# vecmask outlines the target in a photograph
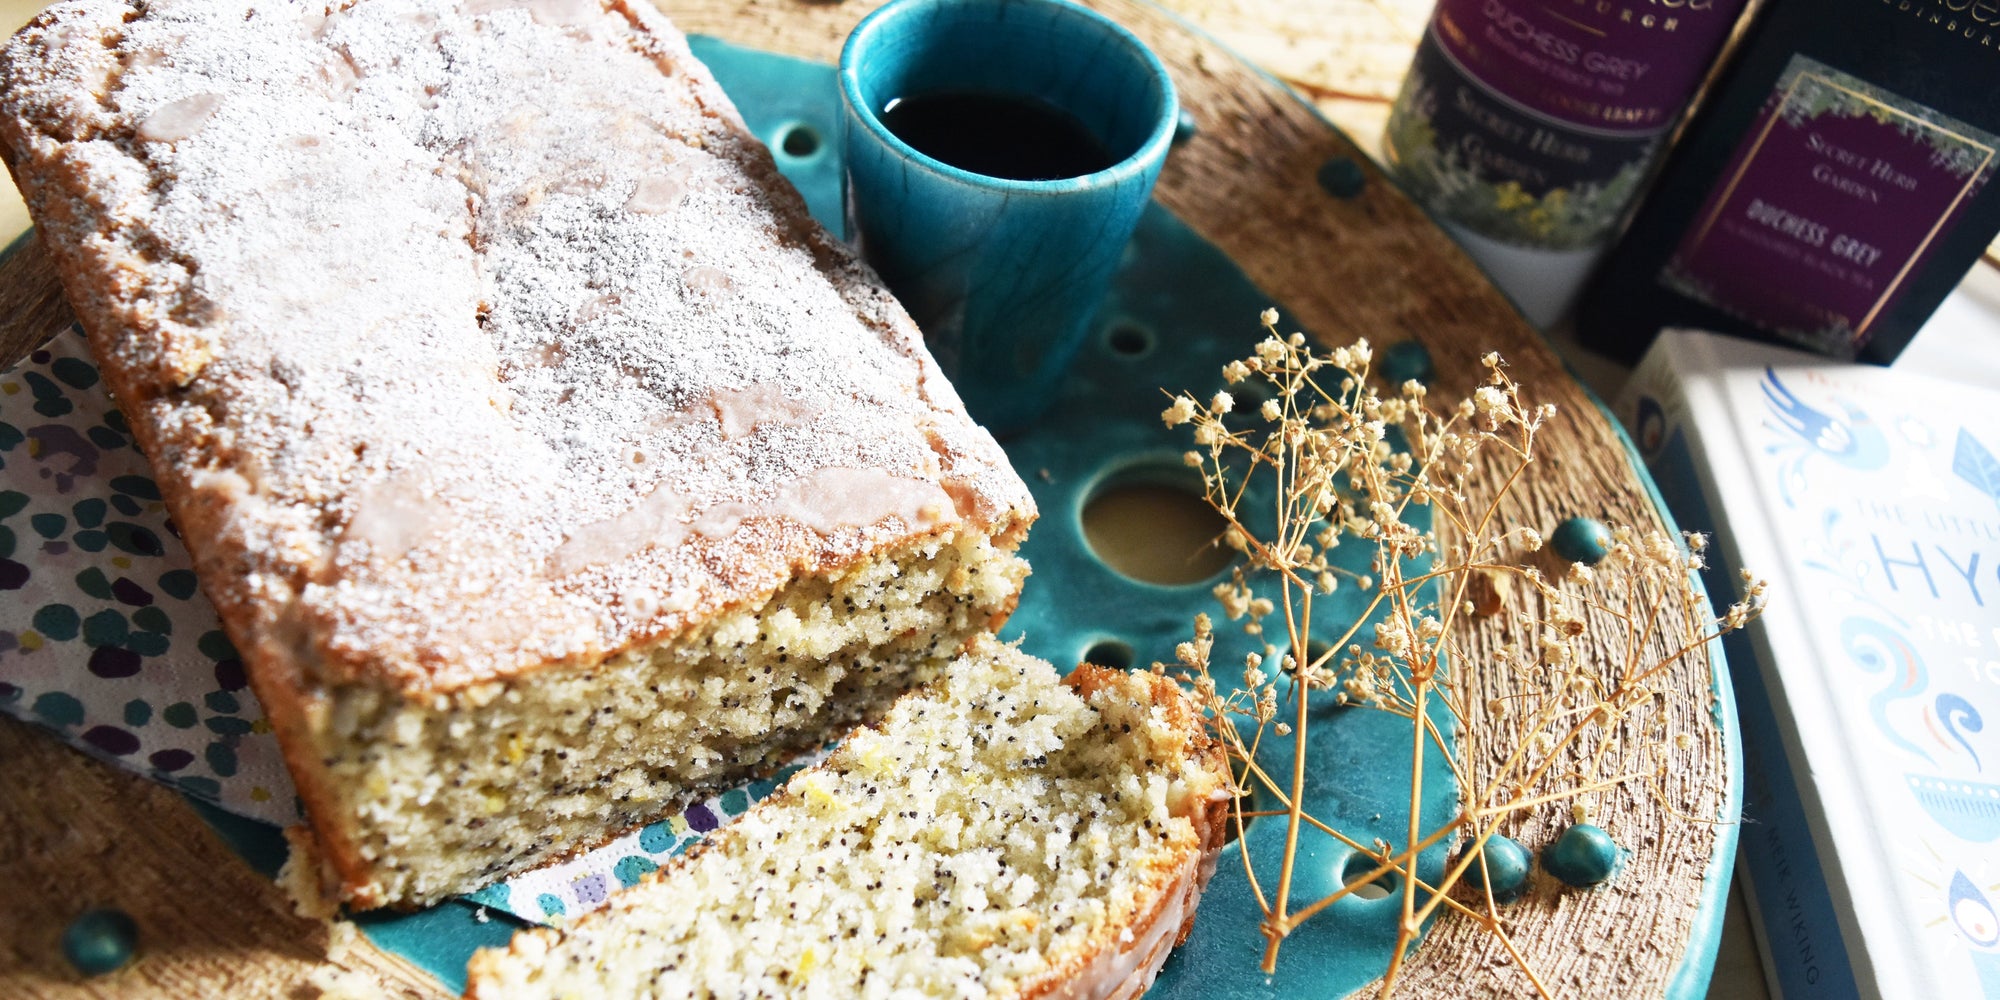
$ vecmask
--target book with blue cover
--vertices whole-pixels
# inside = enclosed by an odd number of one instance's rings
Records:
[[[1738,863],[1774,993],[1783,997],[2000,997],[2000,388],[1977,388],[1695,332],[1669,330],[1653,347],[1616,405],[1683,528],[1712,533],[1710,591],[1718,596],[1736,593],[1745,566],[1773,582],[1762,624],[1725,638],[1735,677],[1745,748],[1745,802]]]

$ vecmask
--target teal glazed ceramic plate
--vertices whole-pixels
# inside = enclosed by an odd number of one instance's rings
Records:
[[[1141,666],[1173,657],[1173,645],[1189,637],[1194,614],[1217,611],[1210,589],[1222,576],[1181,586],[1156,586],[1122,576],[1092,552],[1083,532],[1083,506],[1106,489],[1141,481],[1200,489],[1178,456],[1191,445],[1185,429],[1169,430],[1159,420],[1168,389],[1205,396],[1222,386],[1220,365],[1247,354],[1262,334],[1254,318],[1273,303],[1227,257],[1156,203],[1147,208],[1057,400],[1039,423],[1001,442],[1040,504],[1041,517],[1022,551],[1035,568],[1003,637],[1021,639],[1025,649],[1065,667],[1084,659]],[[1149,997],[1342,996],[1364,988],[1386,970],[1393,946],[1400,886],[1382,885],[1391,895],[1357,891],[1289,936],[1274,977],[1215,972],[1253,968],[1264,944],[1240,851],[1262,861],[1281,846],[1285,822],[1277,817],[1252,820],[1243,842],[1228,845],[1203,900],[1193,935],[1169,959]],[[838,138],[840,111],[833,67],[696,37],[691,42],[822,223],[843,236]],[[1384,713],[1336,706],[1314,698],[1306,799],[1313,813],[1361,840],[1403,841],[1409,819],[1408,722]],[[1719,831],[1693,928],[1666,990],[1670,999],[1687,1000],[1705,995],[1722,924],[1736,835],[1733,823]],[[1366,873],[1354,851],[1312,831],[1301,839],[1296,897],[1313,900]],[[1728,815],[1736,815],[1740,767],[1733,700],[1721,645],[1709,643],[1717,722],[1727,747]],[[1457,789],[1446,762],[1433,753],[1425,768],[1421,823],[1433,829],[1455,813]],[[1677,529],[1628,439],[1626,455],[1669,533]],[[1242,635],[1219,627],[1215,663],[1240,663]],[[1342,605],[1321,608],[1320,622],[1347,622],[1361,613],[1352,589]],[[1445,858],[1441,847],[1422,856],[1418,871],[1427,881],[1441,876]],[[1435,704],[1431,719],[1452,743],[1456,723]],[[1291,745],[1282,740],[1263,749],[1264,760],[1290,759]]]

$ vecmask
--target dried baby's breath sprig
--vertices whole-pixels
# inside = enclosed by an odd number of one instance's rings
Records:
[[[1741,628],[1762,611],[1766,584],[1746,574],[1743,600],[1713,619],[1690,581],[1702,564],[1703,541],[1615,529],[1607,558],[1551,580],[1525,561],[1544,544],[1535,528],[1500,525],[1499,506],[1534,461],[1536,436],[1555,408],[1529,402],[1497,353],[1479,359],[1484,375],[1470,397],[1440,410],[1413,380],[1384,393],[1369,381],[1373,352],[1366,340],[1320,353],[1301,334],[1279,335],[1274,309],[1259,317],[1266,334],[1248,357],[1222,367],[1225,388],[1203,402],[1190,394],[1173,395],[1161,418],[1170,427],[1190,426],[1195,447],[1183,459],[1203,475],[1205,497],[1228,525],[1220,540],[1243,555],[1214,593],[1223,616],[1251,647],[1239,667],[1215,663],[1216,622],[1203,614],[1171,665],[1155,665],[1181,679],[1230,753],[1237,785],[1275,798],[1286,821],[1285,848],[1275,876],[1241,852],[1267,943],[1260,969],[1270,975],[1287,934],[1340,898],[1383,875],[1399,875],[1402,908],[1397,944],[1381,988],[1388,995],[1423,924],[1441,907],[1494,933],[1538,992],[1549,991],[1512,942],[1493,902],[1468,906],[1451,893],[1482,853],[1461,850],[1437,886],[1418,878],[1418,856],[1441,843],[1482,846],[1513,816],[1557,803],[1584,810],[1580,797],[1630,783],[1654,783],[1687,733],[1667,738],[1662,696],[1671,667],[1720,632]],[[1303,801],[1312,691],[1411,720],[1409,824],[1403,844],[1363,843],[1311,815]],[[1325,897],[1300,904],[1292,898],[1299,837],[1309,825],[1375,861],[1374,870]],[[1510,671],[1521,695],[1479,703],[1518,740],[1502,747],[1473,745],[1487,737],[1465,725],[1475,669]],[[1435,830],[1421,828],[1424,764],[1431,753],[1441,754],[1460,788],[1458,814]],[[1504,616],[1520,639],[1475,663],[1456,638],[1465,615]],[[1314,600],[1347,586],[1370,596],[1358,617],[1315,631]],[[1267,734],[1294,740],[1286,774],[1257,760]],[[1464,752],[1453,757],[1431,715],[1433,700],[1458,721]],[[1667,619],[1690,624],[1651,656]],[[1644,734],[1644,746],[1617,748],[1620,733]],[[1240,796],[1231,823],[1239,837],[1247,819]],[[1341,545],[1362,546],[1361,558],[1339,558]],[[1444,532],[1417,527],[1419,509]],[[1625,651],[1607,663],[1604,648]]]

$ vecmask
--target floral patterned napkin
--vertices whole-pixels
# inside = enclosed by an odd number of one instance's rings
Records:
[[[103,386],[80,329],[72,326],[0,378],[0,711],[45,727],[78,749],[241,815],[280,826],[299,821],[301,809],[271,730],[213,608],[202,595],[144,458]],[[593,910],[616,888],[633,882],[768,792],[783,776],[727,792],[573,860],[490,886],[468,898],[534,922]]]

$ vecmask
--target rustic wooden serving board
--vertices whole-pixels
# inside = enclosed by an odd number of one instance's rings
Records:
[[[1662,527],[1661,514],[1620,433],[1543,342],[1444,235],[1378,175],[1365,154],[1290,92],[1175,16],[1142,0],[1088,0],[1144,38],[1167,63],[1200,131],[1171,156],[1155,195],[1313,333],[1330,340],[1422,341],[1437,361],[1436,398],[1457,398],[1474,386],[1481,354],[1498,349],[1536,400],[1558,405],[1530,477],[1502,502],[1506,522],[1548,532],[1567,516],[1587,515],[1648,530]],[[18,722],[0,720],[0,877],[12,897],[0,916],[0,995],[37,997],[312,996],[305,976],[327,965],[325,927],[289,916],[277,892],[248,870],[173,793],[74,754]],[[1700,990],[1719,925],[1731,830],[1699,818],[1733,814],[1735,767],[1720,724],[1709,665],[1699,653],[1677,665],[1668,705],[1673,730],[1693,734],[1656,796],[1640,785],[1585,799],[1593,820],[1611,831],[1631,854],[1613,882],[1592,892],[1558,891],[1545,881],[1509,911],[1515,943],[1553,991],[1591,997],[1681,995]],[[831,63],[850,27],[876,5],[872,0],[661,0],[682,29],[762,49]],[[1463,920],[1437,923],[1396,992],[1411,997],[1479,996],[1528,990],[1499,943]],[[41,248],[31,245],[0,263],[0,368],[17,360],[65,309]],[[56,940],[71,914],[92,905],[120,906],[138,919],[144,944],[140,960],[116,974],[83,983],[59,959]],[[396,996],[432,996],[439,988],[398,960],[358,943],[338,963]],[[1518,738],[1483,706],[1513,694],[1511,677],[1482,674],[1465,722],[1479,747],[1511,746]],[[1567,803],[1526,816],[1504,832],[1537,849],[1572,821]],[[1334,198],[1315,181],[1322,166],[1338,156],[1360,163],[1368,181],[1358,198]],[[1494,620],[1465,619],[1466,669],[1508,639]],[[1248,965],[1217,976],[1257,974]]]

